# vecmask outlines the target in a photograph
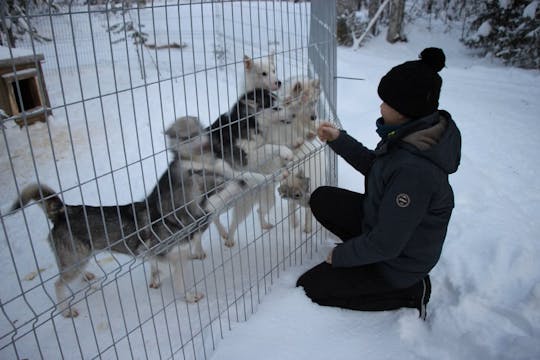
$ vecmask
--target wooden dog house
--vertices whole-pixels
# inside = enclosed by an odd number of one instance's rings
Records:
[[[30,51],[22,49],[11,49],[4,47],[0,47],[0,107],[9,117],[14,119],[21,127],[25,125],[30,125],[37,121],[45,122],[50,111],[50,104],[45,85],[41,64],[44,59],[43,54],[35,54]]]

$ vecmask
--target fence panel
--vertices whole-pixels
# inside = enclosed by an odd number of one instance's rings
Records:
[[[337,183],[336,158],[312,132],[320,118],[336,121],[336,82],[335,4],[331,1],[292,2],[284,1],[150,1],[60,2],[55,6],[26,4],[26,14],[15,13],[5,2],[0,7],[0,29],[22,20],[49,42],[22,34],[13,47],[4,33],[0,50],[1,131],[0,146],[0,178],[3,190],[0,194],[0,358],[169,358],[192,359],[209,358],[224,332],[229,331],[232,323],[248,319],[279,274],[313,256],[326,233],[314,219],[310,230],[305,206],[290,206],[285,194],[277,190],[282,181],[307,178],[307,188],[296,186],[289,193],[300,204],[316,186]],[[275,77],[283,84],[276,90],[273,110],[259,104],[260,98],[244,99],[253,81],[264,81],[273,76],[269,62],[275,64]],[[230,232],[235,216],[245,215],[235,231]],[[221,126],[211,127],[222,113],[228,115]],[[187,239],[202,237],[202,250]],[[221,221],[227,234],[220,233],[213,220]],[[194,118],[201,126],[181,128]],[[226,159],[227,148],[236,149],[231,161]],[[247,112],[233,119],[235,109]],[[257,70],[256,75],[247,75],[248,68]],[[160,272],[153,271],[157,258]],[[266,211],[267,223],[259,221]]]

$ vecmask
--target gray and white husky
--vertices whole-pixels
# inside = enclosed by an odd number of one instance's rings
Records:
[[[201,126],[197,121],[184,121],[185,127],[172,127],[165,132],[174,143],[175,157],[147,199],[129,204],[105,206],[69,205],[64,203],[56,192],[45,184],[33,184],[23,189],[18,200],[12,205],[12,210],[16,210],[26,205],[32,200],[37,201],[53,225],[48,236],[48,240],[55,255],[60,274],[55,286],[57,300],[64,317],[78,317],[78,310],[66,303],[65,287],[79,275],[83,275],[87,279],[93,279],[94,275],[83,270],[94,252],[108,250],[132,256],[147,255],[151,257],[152,271],[150,287],[155,288],[160,286],[157,260],[168,261],[172,266],[175,291],[184,292],[184,287],[181,261],[185,259],[186,245],[179,252],[177,244],[188,245],[194,249],[191,258],[205,258],[201,243],[202,233],[206,230],[214,214],[214,209],[219,209],[246,186],[242,180],[230,181],[223,172],[209,171],[193,166],[182,158],[183,153],[193,152],[206,141],[200,137]],[[204,295],[196,292],[185,292],[186,302],[198,302]]]

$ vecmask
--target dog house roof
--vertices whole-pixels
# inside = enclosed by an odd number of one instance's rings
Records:
[[[43,60],[44,58],[42,54],[35,54],[31,49],[17,48],[9,48],[4,46],[0,46],[0,67],[9,65],[26,63],[33,62],[37,60]]]

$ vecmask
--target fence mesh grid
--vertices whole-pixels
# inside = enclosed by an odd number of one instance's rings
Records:
[[[28,4],[24,20],[50,41],[21,36],[13,47],[3,33],[0,51],[1,130],[0,147],[1,206],[0,257],[0,359],[25,358],[208,358],[232,323],[247,320],[280,273],[312,257],[326,234],[314,220],[311,230],[304,197],[317,186],[337,183],[336,157],[313,136],[314,124],[323,119],[336,122],[336,85],[335,2],[320,0],[305,2],[273,1],[166,1],[146,2],[127,1],[57,2],[56,6]],[[251,82],[272,77],[272,62],[281,85],[273,94],[273,107],[260,106],[260,98],[247,99]],[[291,179],[303,179],[304,188],[292,187],[289,198],[276,188]],[[5,29],[17,20],[2,1],[0,19]],[[183,136],[188,118],[200,123],[200,132]],[[227,146],[240,150],[230,165],[224,154]],[[223,113],[229,124],[212,127]],[[235,231],[229,231],[238,214],[244,214]],[[187,240],[202,237],[202,249]],[[216,219],[225,226],[225,235],[212,222]],[[234,110],[248,112],[233,119]],[[155,259],[159,260],[159,273],[154,270]],[[185,289],[177,287],[179,274]],[[268,223],[261,222],[266,211]]]

